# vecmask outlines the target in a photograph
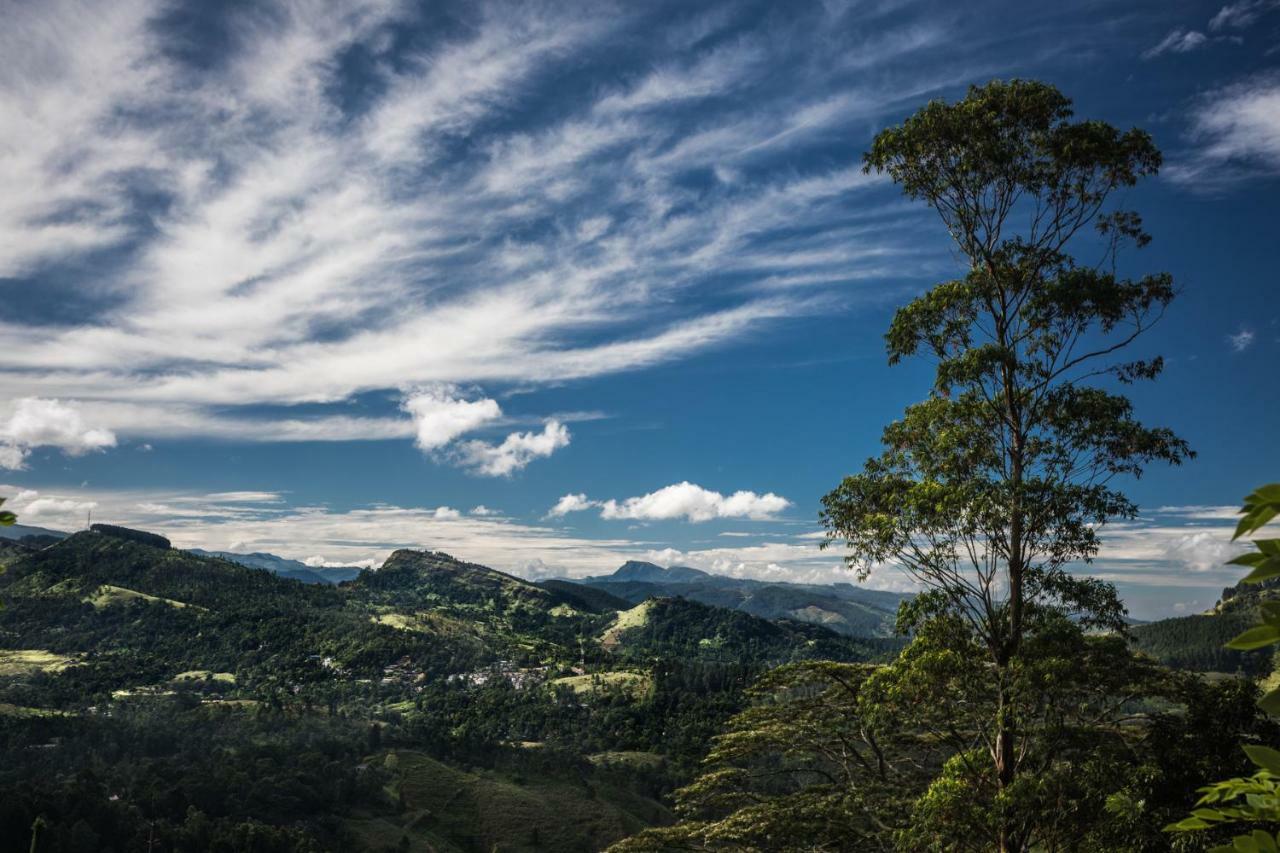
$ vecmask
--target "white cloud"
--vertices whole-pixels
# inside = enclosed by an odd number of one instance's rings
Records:
[[[779,582],[823,584],[856,582],[855,574],[841,562],[837,553],[821,551],[816,545],[766,542],[757,545],[739,548],[714,548],[685,550],[666,548],[646,552],[641,558],[665,566],[688,566],[724,576]],[[910,593],[919,591],[919,584],[899,568],[891,565],[882,565],[874,568],[866,581],[857,583],[865,588]]]
[[[547,457],[570,443],[570,431],[557,420],[548,420],[542,432],[518,432],[509,434],[500,444],[492,444],[477,440],[467,441],[458,445],[456,458],[460,464],[486,476],[507,476],[525,467],[537,458]]]
[[[452,384],[556,382],[657,365],[736,339],[771,321],[832,307],[832,301],[723,286],[723,273],[765,279],[794,259],[825,293],[880,275],[862,249],[907,240],[900,212],[878,195],[859,207],[857,239],[832,231],[851,211],[841,169],[794,170],[819,133],[870,121],[956,78],[921,72],[911,57],[946,29],[936,22],[862,44],[745,37],[707,49],[661,30],[622,68],[604,46],[632,20],[625,12],[528,4],[469,6],[462,25],[398,56],[387,32],[413,10],[398,2],[305,0],[228,8],[226,51],[213,66],[192,67],[152,22],[170,9],[163,0],[119,0],[107,12],[76,0],[52,0],[8,9],[0,45],[0,277],[40,277],[110,247],[115,260],[73,284],[91,306],[80,323],[61,325],[15,311],[0,318],[0,399],[51,397],[79,401],[88,423],[124,437],[213,437],[252,441],[336,441],[414,437],[428,450],[449,447],[450,432],[491,413],[497,404],[465,399],[467,420],[446,428],[441,418],[356,417],[333,409],[364,393]],[[334,96],[345,56],[357,47],[370,59],[368,100],[351,116]],[[878,62],[895,84],[847,96],[839,75],[853,56]],[[704,193],[689,190],[688,174],[703,169],[732,170],[743,179]],[[551,81],[563,110],[529,110],[538,86]],[[806,202],[786,187],[826,180],[838,190]],[[244,407],[304,404],[323,405],[267,415]],[[805,87],[777,85],[787,68],[803,69]],[[0,447],[0,461],[21,465],[22,446]],[[513,471],[534,450],[508,452]],[[853,271],[837,282],[821,275],[841,267]],[[714,287],[716,308],[700,295]]]
[[[1231,3],[1223,6],[1209,22],[1209,30],[1216,31],[1227,29],[1243,29],[1252,25],[1266,12],[1280,7],[1280,3],[1275,0],[1241,0],[1241,2]]]
[[[1197,101],[1189,118],[1195,149],[1165,172],[1177,182],[1212,188],[1254,174],[1280,174],[1280,74],[1263,74],[1211,92]]]
[[[502,413],[499,404],[493,399],[466,400],[459,396],[458,389],[450,385],[438,385],[431,388],[422,389],[407,396],[402,407],[413,416],[416,431],[415,444],[424,451],[436,450],[448,444],[458,437],[500,417]]]
[[[459,519],[463,516],[461,512],[448,506],[440,506],[433,511],[432,516],[435,520],[452,520]]]
[[[88,426],[79,407],[56,399],[25,398],[14,401],[8,420],[0,425],[0,467],[21,468],[29,450],[39,447],[54,447],[71,456],[78,456],[93,451],[116,446],[117,441],[114,433],[107,429]]]
[[[19,470],[25,468],[25,462],[29,452],[21,447],[9,444],[0,444],[0,469]]]
[[[1251,330],[1242,328],[1239,332],[1227,335],[1227,340],[1233,351],[1239,353],[1244,351],[1250,347],[1255,341],[1255,333]]]
[[[640,496],[628,498],[622,501],[610,500],[601,504],[601,517],[611,519],[664,520],[683,518],[691,522],[703,522],[720,518],[746,518],[759,520],[771,518],[791,505],[790,501],[772,493],[760,494],[750,491],[739,491],[727,496],[686,481]]]
[[[57,529],[75,530],[84,528],[87,513],[99,506],[96,500],[65,496],[42,496],[39,491],[32,489],[20,489],[10,486],[0,486],[3,493],[17,493],[6,501],[5,509],[13,512],[19,516],[19,523],[48,526]]]
[[[1168,559],[1193,571],[1202,572],[1219,569],[1229,560],[1242,550],[1231,542],[1229,533],[1223,530],[1199,530],[1174,537],[1164,545],[1165,554]]]
[[[567,494],[561,497],[548,513],[548,517],[563,517],[567,514],[586,510],[600,505],[600,501],[589,500],[585,494]]]
[[[1143,52],[1142,58],[1147,60],[1155,58],[1166,53],[1182,53],[1189,52],[1205,45],[1210,40],[1204,34],[1193,30],[1184,31],[1179,27],[1172,31],[1159,43]]]
[[[491,517],[500,516],[501,512],[481,504],[474,507],[469,511],[469,515],[480,517]]]

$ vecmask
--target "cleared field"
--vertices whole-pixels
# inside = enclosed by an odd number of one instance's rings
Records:
[[[72,712],[53,709],[44,709],[15,705],[8,703],[0,703],[0,716],[26,718],[43,717],[76,716]]]
[[[192,670],[177,674],[172,681],[205,681],[209,680],[228,684],[232,684],[236,683],[236,677],[233,673],[225,672],[214,672],[207,670]]]
[[[121,587],[109,585],[102,585],[91,595],[83,599],[95,607],[100,608],[128,602],[134,600],[142,600],[163,603],[176,608],[185,608],[192,606],[183,602],[151,595]]]
[[[0,676],[22,675],[38,671],[49,672],[58,672],[70,666],[76,665],[79,661],[77,656],[35,649],[0,649]]]
[[[649,769],[661,766],[665,760],[664,756],[656,753],[637,751],[609,751],[589,755],[588,760],[594,765],[604,767],[641,768]]]
[[[577,695],[612,688],[619,688],[633,696],[643,695],[651,686],[651,679],[647,674],[625,671],[611,671],[564,677],[553,680],[550,684],[570,687]]]
[[[651,601],[646,601],[632,608],[618,613],[616,621],[600,636],[600,644],[607,649],[616,648],[621,642],[621,634],[627,630],[645,625],[648,620]]]
[[[373,615],[369,618],[373,622],[400,630],[412,632],[445,635],[474,634],[472,627],[465,622],[439,613],[423,612],[416,613],[386,612]]]

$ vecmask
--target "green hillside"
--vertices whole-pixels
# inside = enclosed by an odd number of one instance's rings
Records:
[[[1137,626],[1132,629],[1136,647],[1171,667],[1207,672],[1242,673],[1255,676],[1267,675],[1272,669],[1271,650],[1239,651],[1225,648],[1226,643],[1260,620],[1259,606],[1264,602],[1274,600],[1280,592],[1274,584],[1255,586],[1242,584],[1224,590],[1222,599],[1207,613],[1171,618]]]
[[[164,849],[347,850],[596,850],[645,827],[670,821],[668,793],[691,779],[716,730],[745,703],[744,690],[767,666],[799,658],[872,659],[887,649],[809,625],[767,619],[681,599],[654,599],[639,608],[597,589],[568,583],[536,584],[440,553],[398,550],[379,568],[340,586],[305,583],[221,558],[172,549],[163,538],[106,527],[74,534],[41,551],[14,547],[0,589],[0,837],[25,840],[38,813],[48,819],[47,850],[143,849],[156,832]]]

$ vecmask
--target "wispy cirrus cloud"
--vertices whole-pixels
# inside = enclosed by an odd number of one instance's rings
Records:
[[[213,17],[223,37],[193,57],[181,3],[123,0],[105,12],[74,0],[13,6],[0,37],[0,146],[0,275],[29,290],[50,279],[71,290],[84,310],[72,318],[49,315],[52,305],[20,305],[0,319],[0,398],[42,397],[80,408],[90,426],[128,438],[207,436],[248,440],[424,439],[413,388],[557,382],[652,366],[734,340],[780,319],[849,304],[852,290],[926,268],[930,261],[891,192],[842,164],[799,167],[798,155],[956,81],[912,62],[949,32],[936,15],[807,43],[798,36],[828,13],[817,5],[771,34],[731,32],[732,11],[682,16],[665,26],[623,9],[492,3],[459,7],[428,24],[411,3],[302,0],[224,9]],[[546,424],[542,430],[467,446],[476,470],[513,470],[564,438]],[[356,415],[343,410],[357,395],[401,393],[406,411]],[[881,79],[871,86],[856,74],[873,65]]]
[[[1210,39],[1205,34],[1198,31],[1176,28],[1171,31],[1158,43],[1142,53],[1142,58],[1148,60],[1153,59],[1167,53],[1187,53],[1202,47],[1209,43]]]

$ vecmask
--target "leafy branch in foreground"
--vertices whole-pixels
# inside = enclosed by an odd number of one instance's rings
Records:
[[[1252,823],[1280,824],[1280,752],[1267,746],[1246,744],[1242,748],[1252,763],[1260,769],[1253,776],[1216,782],[1199,789],[1202,795],[1189,817],[1167,827],[1169,832],[1192,832],[1223,826]],[[1280,483],[1272,483],[1257,489],[1245,498],[1233,541],[1258,531],[1280,513]],[[1280,576],[1280,539],[1252,539],[1257,550],[1235,557],[1229,564],[1247,566],[1252,571],[1243,579],[1244,583],[1259,584]],[[1260,606],[1263,623],[1247,630],[1228,643],[1228,647],[1239,650],[1253,650],[1280,643],[1280,601],[1267,601]],[[1280,836],[1262,828],[1234,837],[1231,844],[1210,848],[1212,853],[1280,853]],[[1270,715],[1280,715],[1280,688],[1272,688],[1258,701],[1259,706]]]

